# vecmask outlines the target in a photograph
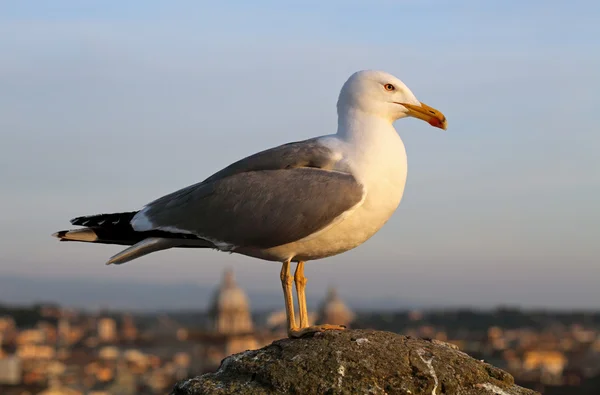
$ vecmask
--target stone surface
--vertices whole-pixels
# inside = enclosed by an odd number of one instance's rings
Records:
[[[261,349],[237,354],[224,359],[218,371],[177,383],[171,395],[232,394],[334,394],[469,395],[534,395],[538,393],[515,385],[512,375],[490,365],[474,359],[446,343],[402,336],[393,333],[368,330],[348,330],[320,333],[308,338],[279,340]]]

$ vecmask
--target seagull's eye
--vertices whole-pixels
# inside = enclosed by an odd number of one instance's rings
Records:
[[[386,91],[394,91],[395,89],[394,85],[387,83],[389,84],[385,84],[384,87]]]

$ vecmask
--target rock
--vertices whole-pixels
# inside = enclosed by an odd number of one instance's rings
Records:
[[[223,360],[218,371],[177,383],[170,395],[233,394],[335,394],[468,395],[534,395],[538,393],[515,385],[511,375],[486,363],[474,359],[447,343],[401,336],[393,333],[368,330],[348,330],[319,333],[310,338],[278,340],[261,349],[233,355]]]

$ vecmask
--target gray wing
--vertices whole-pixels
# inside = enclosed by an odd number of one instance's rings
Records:
[[[318,138],[311,139],[290,143],[259,152],[234,163],[230,165],[208,178],[203,182],[209,182],[224,178],[238,173],[259,170],[274,170],[304,167],[318,168],[325,170],[336,170],[350,173],[349,168],[339,161],[331,150],[318,142]]]
[[[165,196],[147,205],[137,216],[144,216],[144,223],[149,223],[152,227],[138,230],[160,229],[191,233],[216,243],[221,243],[241,247],[269,248],[301,239],[328,226],[338,217],[361,202],[363,198],[363,188],[351,174],[337,170],[340,166],[331,151],[313,140],[288,144],[253,155],[231,165],[202,182]]]

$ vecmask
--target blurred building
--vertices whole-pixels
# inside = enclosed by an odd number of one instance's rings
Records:
[[[22,364],[20,358],[13,356],[8,357],[0,358],[0,384],[15,385],[21,383],[22,377]]]
[[[14,336],[17,330],[15,322],[13,318],[9,316],[2,316],[4,317],[0,317],[0,333],[5,337],[3,338],[8,338]]]
[[[237,285],[232,270],[226,270],[220,285],[214,293],[209,310],[210,322],[206,331],[189,331],[188,340],[197,343],[192,369],[198,373],[210,371],[214,371],[219,365],[222,359],[232,354],[259,348],[282,336],[266,331],[256,331],[252,320],[249,302],[246,293]]]
[[[58,322],[57,327],[57,345],[60,347],[64,347],[70,345],[71,335],[71,326],[69,321],[66,317],[61,317]]]
[[[210,315],[212,330],[217,333],[234,335],[252,332],[253,328],[248,298],[246,294],[235,282],[232,270],[226,270],[221,284],[214,294],[209,313]]]
[[[116,340],[117,336],[117,332],[116,323],[114,319],[110,318],[100,318],[97,323],[97,327],[98,337],[100,341],[105,342],[112,342]]]
[[[316,322],[319,324],[324,324],[341,325],[349,327],[355,316],[353,312],[349,309],[338,295],[336,289],[330,286],[326,297],[319,308]]]
[[[135,341],[138,337],[138,330],[135,324],[133,317],[129,314],[125,314],[122,319],[121,332],[121,338],[126,341],[130,342]]]
[[[534,372],[539,375],[541,383],[552,384],[560,384],[563,372],[568,362],[567,358],[562,352],[554,350],[550,351],[546,350],[532,350],[526,352],[523,359],[523,369],[527,372]]]

